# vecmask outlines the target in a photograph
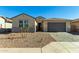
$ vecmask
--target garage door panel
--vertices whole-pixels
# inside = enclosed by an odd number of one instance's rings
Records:
[[[62,32],[66,31],[66,24],[64,23],[58,23],[48,22],[48,31],[51,31],[49,32],[54,31],[58,31]]]

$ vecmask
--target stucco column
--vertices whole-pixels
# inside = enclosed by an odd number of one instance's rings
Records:
[[[37,23],[38,22],[34,21],[35,22],[35,26],[33,27],[35,27],[34,32],[36,32],[36,29]]]
[[[35,31],[33,32],[36,32],[36,25],[35,27]]]
[[[70,21],[66,21],[66,32],[70,32],[71,26]]]
[[[46,32],[47,32],[47,22],[45,20],[43,23],[43,31]]]

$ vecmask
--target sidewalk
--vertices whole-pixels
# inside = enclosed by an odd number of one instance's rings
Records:
[[[42,52],[45,53],[79,53],[79,42],[53,42],[51,43],[46,46],[42,48]]]

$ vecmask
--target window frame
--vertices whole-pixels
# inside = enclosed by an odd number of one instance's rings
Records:
[[[28,26],[28,20],[23,20],[19,20],[19,27],[22,28],[27,28]],[[22,23],[20,22],[22,21]],[[20,25],[22,24],[22,26]]]

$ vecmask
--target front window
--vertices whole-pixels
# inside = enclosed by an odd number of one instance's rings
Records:
[[[27,20],[21,21],[23,20],[19,21],[19,27],[22,28],[27,28],[28,26],[28,21]]]
[[[24,27],[27,28],[28,26],[28,21],[26,19],[24,22]]]
[[[22,28],[23,28],[23,21],[19,21],[19,27]]]

